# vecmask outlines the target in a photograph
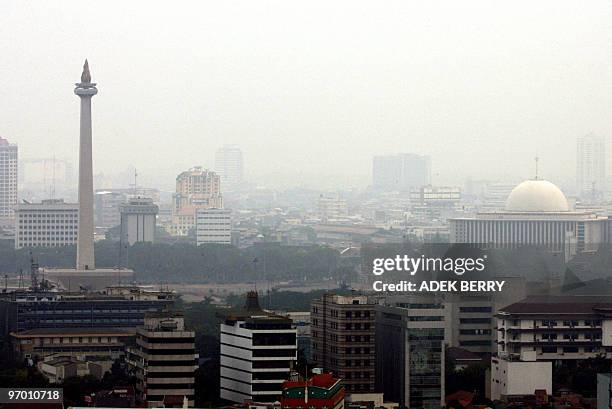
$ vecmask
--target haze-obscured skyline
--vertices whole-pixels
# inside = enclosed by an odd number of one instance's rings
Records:
[[[93,100],[94,172],[117,173],[133,164],[147,182],[171,187],[177,173],[196,164],[212,168],[214,153],[222,144],[235,144],[243,148],[249,177],[265,181],[303,179],[312,184],[337,174],[338,184],[368,185],[373,154],[409,152],[432,155],[434,183],[461,183],[465,177],[522,179],[533,175],[533,156],[539,155],[542,176],[553,179],[574,178],[576,138],[592,131],[607,138],[611,134],[612,83],[612,5],[608,2],[526,2],[498,3],[483,1],[445,2],[284,2],[280,1],[202,2],[172,4],[141,2],[43,2],[9,1],[0,3],[0,48],[2,52],[0,84],[0,135],[19,145],[21,159],[55,156],[77,163],[78,135],[78,98],[72,93],[85,57],[89,58],[93,81],[98,83],[99,93]]]

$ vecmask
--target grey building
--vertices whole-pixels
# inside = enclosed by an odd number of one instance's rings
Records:
[[[120,234],[122,243],[132,245],[137,242],[154,242],[155,238],[156,223],[156,219],[159,208],[150,198],[131,198],[128,203],[119,204],[120,218]]]
[[[398,402],[401,407],[428,408],[439,408],[444,405],[445,389],[444,377],[445,367],[444,351],[445,343],[445,327],[448,316],[443,303],[425,297],[388,297],[384,304],[376,306],[376,381],[377,391],[383,392],[386,400]]]
[[[373,161],[373,187],[382,190],[391,190],[408,191],[412,188],[419,188],[422,186],[431,184],[431,160],[429,156],[403,153],[402,154],[374,156]]]

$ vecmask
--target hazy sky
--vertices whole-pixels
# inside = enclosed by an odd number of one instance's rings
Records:
[[[95,172],[113,173],[134,164],[146,183],[155,180],[160,187],[172,186],[177,172],[194,165],[213,166],[214,151],[224,143],[238,144],[244,151],[248,175],[259,181],[302,179],[311,184],[337,174],[339,183],[362,186],[370,182],[371,156],[380,153],[411,152],[432,155],[435,183],[461,183],[466,176],[525,178],[533,175],[533,158],[538,153],[543,175],[554,180],[573,179],[575,171],[575,138],[591,131],[606,136],[612,135],[612,5],[609,1],[329,1],[143,1],[43,1],[3,0],[0,4],[0,135],[19,144],[21,158],[58,157],[77,161],[79,99],[72,93],[85,57],[89,59],[93,80],[98,83],[99,93],[93,100]]]

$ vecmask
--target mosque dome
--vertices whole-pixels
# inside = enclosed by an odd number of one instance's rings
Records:
[[[543,180],[528,180],[521,183],[514,188],[506,200],[505,210],[511,212],[564,212],[569,211],[568,203],[564,194],[557,186],[550,182]]]

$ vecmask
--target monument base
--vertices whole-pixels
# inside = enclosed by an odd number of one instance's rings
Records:
[[[114,286],[124,284],[132,284],[134,277],[134,271],[130,269],[98,269],[88,270],[66,269],[53,268],[51,269],[42,269],[40,272],[46,279],[57,285],[62,289],[69,291],[76,291],[83,290],[96,291],[101,290],[109,286]]]

